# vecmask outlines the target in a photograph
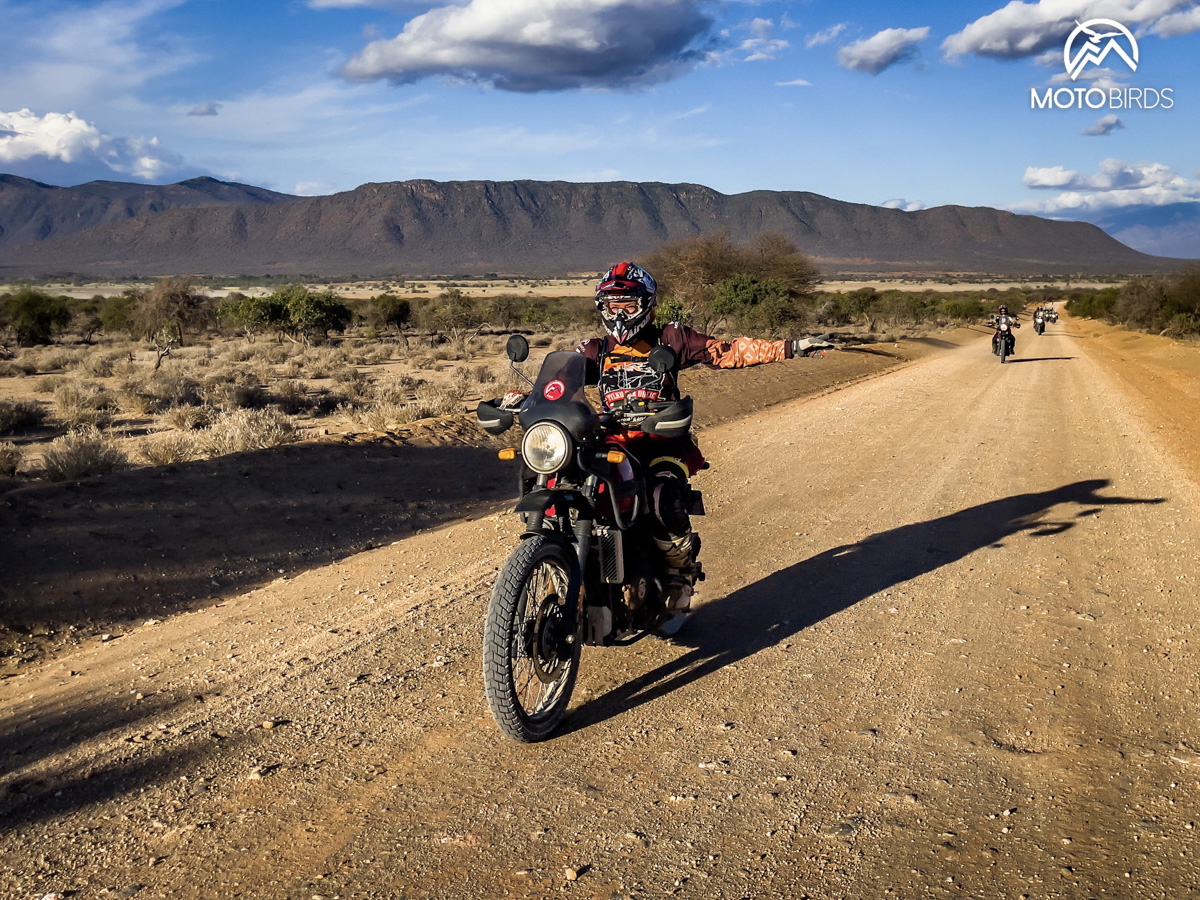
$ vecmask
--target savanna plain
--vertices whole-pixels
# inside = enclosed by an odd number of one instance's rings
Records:
[[[491,720],[480,687],[482,624],[491,584],[518,535],[514,475],[463,410],[510,385],[499,335],[471,334],[465,357],[437,359],[439,348],[345,339],[335,346],[231,343],[70,359],[0,379],[3,398],[71,410],[113,441],[125,464],[84,479],[39,477],[50,443],[34,424],[15,475],[0,487],[4,652],[0,670],[0,896],[17,897],[495,898],[500,897],[1199,897],[1200,762],[1197,549],[1200,527],[1200,348],[1064,315],[1041,336],[1023,328],[1014,359],[1000,366],[982,326],[945,326],[891,335],[842,335],[838,352],[743,371],[685,373],[711,469],[702,473],[705,580],[687,626],[670,642],[650,637],[627,648],[586,648],[575,698],[561,732],[539,746],[507,742]],[[215,443],[220,416],[264,411],[236,391],[291,398],[296,410],[260,427],[295,431],[258,447]],[[139,392],[156,364],[205,403]],[[580,334],[551,330],[533,335],[535,354],[573,346]],[[202,423],[160,421],[169,408],[213,417]],[[111,395],[101,403],[71,397],[81,382]],[[168,432],[187,436],[186,450],[152,449]],[[256,379],[204,378],[223,368],[257,371]]]

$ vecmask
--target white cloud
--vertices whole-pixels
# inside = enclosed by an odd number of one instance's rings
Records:
[[[754,36],[742,42],[737,49],[746,54],[742,59],[747,62],[773,59],[776,54],[789,46],[787,41],[772,38],[773,24],[769,19],[756,18],[746,26]]]
[[[1172,203],[1200,201],[1200,181],[1189,179],[1175,172],[1167,165],[1151,162],[1132,163],[1111,158],[1101,162],[1098,173],[1089,175],[1060,166],[1027,168],[1022,179],[1026,186],[1037,189],[1057,190],[1061,192],[1049,200],[1019,204],[1014,209],[1042,214],[1081,213],[1136,206],[1160,206]]]
[[[1187,34],[1200,30],[1200,5],[1192,8],[1165,16],[1152,25],[1148,30],[1152,33],[1162,37],[1170,38]]]
[[[72,164],[99,162],[113,171],[145,180],[157,180],[181,164],[180,158],[160,145],[157,138],[119,138],[104,134],[94,125],[72,113],[50,113],[40,117],[27,108],[14,112],[0,112],[0,163],[11,164],[42,158]]]
[[[321,182],[307,181],[305,182],[297,182],[293,188],[292,193],[299,196],[322,196],[337,192],[337,186],[328,182]]]
[[[56,5],[32,18],[12,21],[22,37],[22,52],[0,56],[0,103],[51,109],[80,108],[98,101],[106,103],[167,74],[176,72],[199,59],[187,39],[157,31],[151,40],[145,33],[149,21],[160,14],[182,4],[185,0],[110,0],[92,6],[76,5],[55,9]]]
[[[464,6],[441,6],[411,19],[396,38],[371,42],[342,68],[343,77],[358,81],[388,80],[404,85],[436,74],[492,85],[503,90],[527,92],[595,87],[633,87],[672,79],[705,60],[705,38],[714,22],[706,10],[707,0],[471,0]]]
[[[813,85],[810,81],[803,79],[796,79],[784,82],[775,82],[775,86],[781,87],[794,86],[806,87]]]
[[[1080,134],[1092,136],[1106,135],[1111,133],[1116,130],[1123,129],[1126,127],[1123,121],[1115,114],[1110,113],[1098,120],[1090,126],[1080,131]]]
[[[923,209],[924,205],[918,201],[911,201],[901,198],[895,198],[883,202],[881,206],[885,208],[894,209],[899,209],[904,211],[911,212]]]
[[[1174,18],[1178,10],[1195,5],[1195,0],[1039,0],[1033,3],[1012,0],[1006,6],[974,21],[961,31],[946,38],[941,45],[945,58],[952,59],[968,54],[1005,59],[1015,59],[1038,55],[1055,46],[1061,47],[1079,19],[1108,18],[1121,22],[1128,27],[1147,26],[1153,31],[1160,22]]]
[[[841,48],[838,55],[839,62],[843,67],[876,75],[891,66],[914,56],[917,52],[917,44],[928,36],[930,27],[921,27],[912,29],[889,28],[863,40],[856,41]]]
[[[680,113],[667,116],[672,120],[681,120],[691,118],[695,116],[701,115],[709,111],[710,105],[708,104]]]
[[[829,43],[838,37],[847,28],[847,23],[839,23],[824,30],[808,36],[805,41],[805,47],[809,49],[819,45]]]
[[[1064,71],[1058,73],[1049,79],[1048,84],[1053,85],[1077,85],[1085,82],[1096,88],[1107,91],[1112,88],[1120,88],[1128,86],[1121,78],[1128,78],[1131,73],[1121,73],[1106,67],[1082,70],[1073,80],[1068,72]],[[1061,53],[1059,57],[1060,67],[1062,63]]]

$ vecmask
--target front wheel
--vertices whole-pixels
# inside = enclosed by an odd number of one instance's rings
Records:
[[[483,677],[486,698],[495,721],[507,736],[521,743],[541,742],[551,734],[564,716],[578,673],[581,646],[579,621],[570,608],[581,609],[580,602],[569,603],[570,592],[578,578],[576,561],[570,549],[559,542],[538,535],[524,540],[505,562],[491,596],[484,628]]]
[[[999,352],[1000,363],[1004,365],[1008,352],[1008,346],[1007,341],[1002,340],[1000,343]]]

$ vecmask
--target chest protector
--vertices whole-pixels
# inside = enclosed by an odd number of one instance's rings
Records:
[[[669,372],[661,375],[653,371],[648,362],[648,356],[654,345],[643,339],[636,339],[629,345],[617,344],[610,349],[606,347],[600,362],[599,390],[603,408],[607,411],[630,399],[636,399],[652,401],[675,399],[674,380]]]

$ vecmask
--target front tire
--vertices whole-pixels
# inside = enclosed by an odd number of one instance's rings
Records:
[[[581,598],[570,604],[570,592],[578,589],[578,567],[569,547],[540,535],[525,539],[506,561],[493,590],[484,626],[483,676],[486,699],[496,723],[507,736],[521,743],[541,742],[553,732],[565,714],[578,674],[581,646],[578,616],[571,613],[571,608],[580,609]]]

